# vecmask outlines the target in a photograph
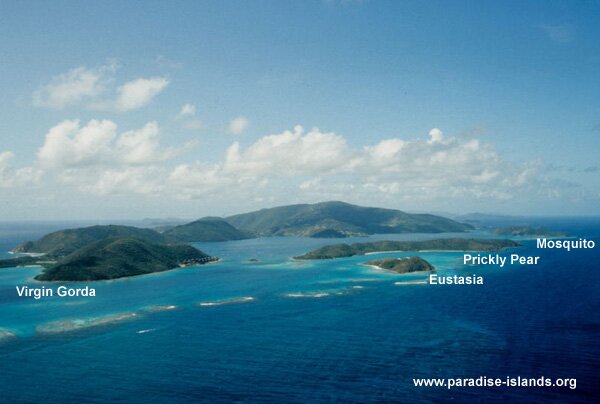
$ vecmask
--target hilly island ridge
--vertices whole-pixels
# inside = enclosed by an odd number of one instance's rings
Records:
[[[165,271],[178,267],[204,264],[216,260],[192,246],[183,244],[171,245],[161,245],[138,239],[118,237],[96,241],[66,256],[47,268],[39,275],[35,279],[42,281],[87,281],[106,280]]]
[[[100,225],[56,231],[48,234],[38,240],[23,242],[14,248],[13,253],[28,255],[0,261],[0,267],[31,265],[42,265],[45,269],[35,279],[42,281],[88,281],[112,279],[163,271],[184,266],[204,264],[218,259],[193,247],[188,243],[237,240],[259,237],[285,236],[325,238],[338,238],[376,234],[465,232],[471,230],[472,226],[439,216],[427,214],[414,214],[392,209],[363,207],[341,202],[324,202],[315,204],[303,204],[284,206],[221,218],[217,217],[206,217],[188,223],[154,229],[119,225]],[[296,259],[317,259],[342,257],[377,251],[401,250],[405,251],[438,250],[490,251],[519,246],[510,240],[466,239],[457,238],[414,242],[398,242],[388,241],[347,245],[323,246]]]
[[[226,217],[226,221],[237,228],[255,236],[289,236],[312,237],[340,237],[363,236],[375,234],[463,232],[474,229],[472,226],[439,216],[427,214],[411,214],[399,210],[367,207],[363,207],[342,202],[334,201],[312,204],[300,204],[277,207]]]
[[[360,243],[327,245],[297,257],[294,259],[308,260],[341,258],[381,252],[407,252],[430,251],[453,251],[492,252],[521,246],[521,244],[509,239],[487,239],[447,238],[445,239],[438,239],[418,241],[381,241]]]
[[[380,269],[395,272],[400,274],[416,272],[428,272],[436,270],[427,260],[417,256],[416,257],[398,258],[386,258],[364,262],[364,265],[371,266]]]

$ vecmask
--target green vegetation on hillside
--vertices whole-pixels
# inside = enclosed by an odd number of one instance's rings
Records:
[[[426,271],[433,271],[435,268],[427,261],[417,256],[418,257],[402,258],[387,258],[369,261],[364,263],[366,265],[370,265],[378,267],[378,268],[388,270],[399,273],[406,273]]]
[[[72,253],[61,259],[55,264],[49,266],[39,275],[35,279],[43,281],[91,281],[112,279],[164,271],[181,266],[202,264],[216,259],[188,245],[163,245],[151,243],[140,239],[117,237],[96,241]]]
[[[536,236],[559,237],[564,237],[568,235],[568,234],[564,232],[552,231],[546,228],[542,227],[534,227],[526,225],[520,226],[508,226],[496,229],[493,233],[499,235],[522,236]]]
[[[346,234],[342,233],[341,231],[330,229],[325,229],[323,230],[319,230],[309,235],[310,237],[315,238],[343,238],[347,237]]]
[[[6,259],[0,259],[0,268],[7,268],[23,266],[30,265],[37,265],[41,258],[37,257],[33,257],[25,256],[26,257],[21,257]]]
[[[153,243],[164,244],[173,241],[167,237],[151,229],[138,228],[130,226],[110,225],[98,225],[88,227],[62,230],[47,234],[39,240],[35,241],[29,241],[18,245],[13,251],[19,253],[44,253],[50,256],[58,257],[67,255],[96,241],[103,240],[112,237],[124,237],[135,238]]]
[[[249,235],[237,229],[223,219],[212,217],[206,217],[190,223],[173,227],[163,233],[165,236],[182,241],[189,242],[220,241],[248,239]]]
[[[379,233],[401,233],[422,232],[427,233],[450,232],[462,232],[472,229],[472,226],[438,216],[426,214],[411,214],[397,210],[377,208],[362,207],[341,202],[322,202],[324,203],[292,205],[273,208],[228,217],[224,219],[240,230],[259,236],[314,236],[319,237],[329,234],[335,237],[365,235]]]
[[[338,244],[325,246],[307,253],[301,256],[295,257],[297,259],[328,259],[346,257],[376,252],[397,251],[423,251],[427,250],[440,251],[472,251],[491,252],[521,246],[517,242],[507,239],[479,239],[450,238],[446,239],[440,239],[417,241],[383,241],[347,244]]]
[[[398,210],[362,207],[341,202],[325,202],[316,204],[290,205],[233,216],[226,219],[208,217],[186,224],[169,227],[162,233],[151,229],[117,225],[94,226],[57,231],[46,235],[37,241],[29,241],[19,244],[13,251],[17,253],[43,253],[43,257],[21,257],[10,260],[0,260],[0,267],[9,267],[38,264],[47,268],[36,279],[43,280],[79,281],[109,279],[167,270],[180,265],[204,263],[214,259],[188,245],[176,244],[182,242],[238,240],[256,236],[303,236],[323,238],[337,238],[378,233],[437,232],[461,232],[470,230],[471,226],[438,216],[423,214],[409,214]],[[298,258],[329,258],[362,254],[369,251],[369,247],[352,244],[326,247]],[[432,249],[461,249],[454,247],[428,247]],[[373,245],[374,250],[385,250],[386,246]],[[406,249],[406,245],[394,245],[391,249]],[[480,245],[466,250],[487,250]],[[412,251],[420,249],[413,246]]]

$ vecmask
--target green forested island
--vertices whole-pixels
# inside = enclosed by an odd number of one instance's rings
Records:
[[[214,217],[206,217],[187,224],[176,226],[164,232],[163,235],[180,241],[189,242],[219,241],[238,240],[246,239],[252,237],[247,233],[236,228],[222,218]]]
[[[416,257],[402,258],[386,258],[365,262],[364,264],[391,271],[398,273],[406,273],[428,271],[433,271],[435,268],[427,261],[417,256]]]
[[[216,259],[188,245],[164,245],[151,243],[140,239],[128,238],[108,238],[90,244],[60,259],[54,264],[50,265],[39,275],[34,278],[43,281],[91,281],[113,279],[164,271],[182,266],[203,264]]]
[[[189,245],[179,243],[177,239],[149,229],[144,229],[128,226],[109,225],[105,226],[99,225],[76,229],[69,229],[50,233],[39,240],[22,243],[12,250],[16,253],[28,253],[37,255],[0,260],[0,268],[30,265],[42,265],[46,269],[35,279],[43,281],[88,281],[112,279],[164,271],[181,266],[202,264],[217,260]]]
[[[295,257],[295,259],[329,259],[347,257],[377,252],[402,251],[475,251],[487,252],[496,251],[521,246],[521,244],[508,239],[477,239],[455,238],[449,238],[445,239],[440,239],[417,241],[382,241],[361,243],[328,245],[309,252],[301,256]]]
[[[534,227],[526,225],[520,226],[508,226],[499,228],[494,231],[494,234],[500,235],[521,236],[535,236],[558,237],[564,237],[569,235],[564,232],[556,231],[552,231],[544,227]]]
[[[340,202],[322,202],[324,203],[282,206],[223,218],[207,217],[185,224],[163,226],[159,229],[142,228],[119,225],[99,225],[52,232],[35,241],[22,242],[12,250],[16,253],[40,254],[44,256],[17,257],[11,260],[0,260],[0,268],[38,264],[47,268],[35,279],[49,281],[87,281],[118,278],[162,271],[188,264],[201,264],[216,259],[184,243],[235,240],[267,236],[298,236],[322,238],[338,238],[379,233],[442,232],[461,232],[472,230],[471,226],[438,216],[426,214],[410,214],[399,210],[363,207]],[[381,243],[367,247],[356,244],[325,247],[298,258],[332,258],[366,253],[371,248],[376,251],[388,248],[415,251],[423,248],[440,249],[461,249],[456,246],[409,247],[405,244],[390,247]],[[481,245],[477,245],[470,250],[485,250]]]
[[[330,237],[334,238],[367,235],[379,233],[404,233],[419,232],[428,233],[451,232],[463,232],[473,229],[472,226],[454,221],[443,217],[427,214],[411,214],[399,210],[367,207],[363,207],[342,202],[333,201],[313,204],[304,204],[283,206],[242,214],[226,217],[226,221],[239,229],[255,236],[290,236],[313,237]]]
[[[38,262],[43,260],[39,257],[26,256],[22,257],[7,259],[0,259],[0,268],[7,268],[23,266],[32,265],[38,265]]]
[[[151,229],[139,228],[130,226],[112,225],[98,225],[88,227],[62,230],[50,233],[36,241],[28,241],[20,244],[12,250],[16,253],[40,253],[58,257],[67,255],[93,242],[113,237],[118,237],[135,238],[154,243],[165,244],[175,241]]]
[[[172,226],[160,226],[155,229],[118,225],[99,225],[58,231],[48,234],[36,241],[29,241],[19,244],[13,251],[19,253],[40,253],[64,256],[90,243],[110,237],[131,237],[161,244],[171,244],[179,242],[200,242],[238,240],[256,237],[281,236],[294,236],[324,238],[339,238],[380,233],[405,233],[420,232],[429,233],[452,232],[464,232],[472,229],[472,226],[439,216],[427,214],[411,214],[397,210],[356,206],[342,202],[322,202],[324,203],[282,206],[223,218],[215,217],[206,217],[189,223]]]

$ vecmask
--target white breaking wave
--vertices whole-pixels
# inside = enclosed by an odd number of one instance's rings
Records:
[[[243,303],[250,302],[255,300],[255,298],[253,297],[247,296],[249,297],[245,297],[226,299],[211,301],[201,302],[197,304],[198,306],[207,307],[214,306],[218,306],[228,304]]]

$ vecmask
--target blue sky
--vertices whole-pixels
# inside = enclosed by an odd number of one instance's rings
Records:
[[[600,2],[437,2],[331,1],[295,2],[264,1],[186,2],[56,2],[1,2],[0,11],[0,200],[4,206],[0,219],[104,219],[229,214],[267,206],[334,199],[413,211],[486,212],[575,215],[599,213],[600,181],[598,138],[600,134]]]

